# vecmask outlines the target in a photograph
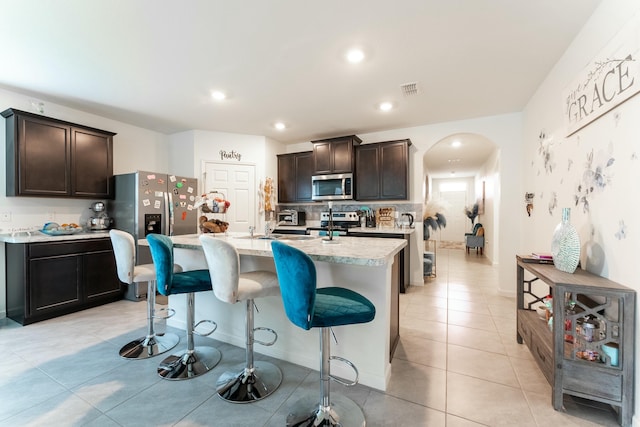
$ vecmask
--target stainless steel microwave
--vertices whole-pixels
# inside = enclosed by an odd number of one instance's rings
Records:
[[[316,175],[312,176],[312,200],[316,201],[335,200],[349,200],[353,199],[353,173],[344,173],[342,174],[336,174]]]

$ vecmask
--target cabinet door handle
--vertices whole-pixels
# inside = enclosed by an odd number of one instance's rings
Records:
[[[539,348],[536,348],[536,351],[540,359],[544,362],[546,361],[546,359],[545,355],[540,352]]]

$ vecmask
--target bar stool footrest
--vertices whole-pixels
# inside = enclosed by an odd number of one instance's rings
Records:
[[[216,331],[217,329],[217,323],[211,320],[202,320],[200,321],[194,325],[193,329],[193,333],[199,336],[206,337],[210,335]],[[196,328],[203,323],[207,323],[211,325],[212,325],[212,329],[208,332],[207,333],[203,333],[196,331]]]
[[[155,315],[151,317],[153,317],[153,319],[157,319],[164,320],[168,319],[174,316],[176,312],[175,309],[169,308],[162,308],[160,309],[155,310]]]
[[[269,342],[262,341],[255,338],[255,336],[253,340],[255,344],[256,343],[266,346],[271,346],[277,341],[278,337],[276,331],[270,328],[262,327],[257,327],[253,329],[254,333],[256,331],[266,331],[272,333],[274,336],[273,340]]]
[[[354,370],[356,376],[354,382],[348,382],[341,378],[332,375],[328,375],[330,379],[338,383],[348,387],[354,386],[358,384],[359,376],[359,372],[354,364],[350,361],[344,358],[337,356],[330,356],[328,360],[336,360],[342,362],[346,364]]]

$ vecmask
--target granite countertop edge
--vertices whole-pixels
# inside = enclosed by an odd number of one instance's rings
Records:
[[[309,255],[314,261],[361,266],[384,266],[391,262],[396,254],[400,252],[407,244],[406,239],[400,239],[357,237],[338,237],[338,244],[324,244],[320,238],[300,241],[283,239],[280,240],[300,249]],[[266,257],[273,257],[270,244],[271,240],[247,239],[240,235],[216,235],[212,237],[225,239],[234,245],[240,255]],[[173,236],[174,247],[180,249],[201,250],[201,246],[197,235],[186,235],[184,236]],[[145,245],[147,244],[145,239],[140,239],[139,243]]]
[[[35,230],[28,233],[24,232],[16,233],[15,235],[7,234],[0,234],[0,242],[11,244],[32,243],[53,242],[71,240],[84,240],[102,238],[108,238],[109,234],[108,231],[84,232],[75,234],[54,236],[43,233],[38,230]]]

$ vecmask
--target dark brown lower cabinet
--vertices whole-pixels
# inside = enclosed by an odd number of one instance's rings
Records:
[[[400,266],[399,269],[399,292],[404,294],[406,289],[410,284],[410,234],[396,233],[381,233],[359,232],[354,232],[348,231],[346,235],[353,237],[365,237],[386,238],[407,239],[407,245],[400,251],[398,261]]]
[[[7,317],[25,325],[122,299],[124,288],[118,278],[112,246],[109,238],[32,243],[6,243],[6,269]]]

